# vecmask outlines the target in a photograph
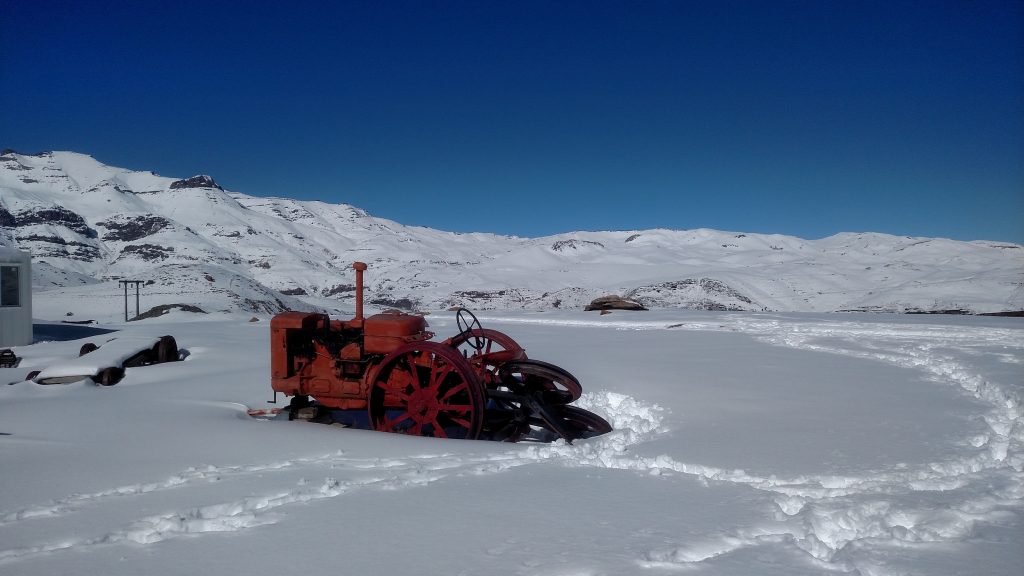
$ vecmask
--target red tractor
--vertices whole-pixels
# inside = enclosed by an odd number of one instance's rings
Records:
[[[334,413],[365,415],[361,420],[371,429],[422,436],[505,441],[550,441],[561,438],[568,442],[609,432],[612,427],[599,416],[569,404],[579,398],[583,390],[577,379],[565,370],[545,362],[528,359],[525,350],[504,332],[483,328],[473,313],[460,308],[455,316],[460,333],[440,342],[433,341],[424,317],[394,311],[363,317],[363,273],[368,266],[356,261],[356,316],[348,321],[332,320],[323,313],[286,312],[276,315],[271,322],[271,374],[275,402],[278,392],[293,397],[288,407],[289,419],[312,412],[316,419],[331,421]]]

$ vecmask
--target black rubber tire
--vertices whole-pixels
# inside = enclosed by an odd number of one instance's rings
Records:
[[[575,406],[556,406],[551,407],[563,420],[563,426],[572,438],[567,438],[569,442],[579,439],[584,439],[605,434],[612,431],[612,426],[601,416]]]
[[[93,377],[94,382],[103,386],[112,386],[118,383],[124,377],[125,371],[123,368],[115,367],[108,367],[101,370],[99,374]]]
[[[510,389],[519,392],[531,392],[544,391],[545,395],[543,402],[547,404],[568,404],[578,399],[582,394],[582,386],[576,378],[565,369],[547,362],[529,359],[524,359],[506,362],[499,367],[498,373],[499,381]]]
[[[530,436],[534,441],[551,442],[561,438],[570,444],[576,440],[589,438],[612,432],[612,426],[603,418],[593,413],[574,406],[559,405],[545,406],[550,417],[556,419],[559,426],[565,434],[564,436],[548,424],[539,414],[531,417],[530,423],[537,428]]]
[[[179,351],[175,339],[171,335],[167,335],[160,338],[156,345],[156,363],[161,363],[179,361]]]
[[[312,404],[309,396],[305,395],[297,395],[292,397],[287,408],[288,418],[289,421],[295,420],[299,410],[311,406]]]

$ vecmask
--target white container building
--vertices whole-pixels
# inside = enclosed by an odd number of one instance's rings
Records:
[[[33,337],[31,274],[31,254],[8,247],[0,246],[0,348],[32,344]]]

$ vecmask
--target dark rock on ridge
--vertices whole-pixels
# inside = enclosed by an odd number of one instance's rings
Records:
[[[110,231],[101,237],[105,241],[133,241],[153,234],[171,225],[167,219],[150,214],[132,217],[119,216],[96,224]]]
[[[97,235],[96,231],[90,228],[82,216],[61,206],[55,206],[25,210],[15,214],[0,206],[0,225],[11,227],[23,227],[32,225],[43,224],[61,226],[89,238],[95,238]]]
[[[596,298],[583,309],[589,311],[599,310],[603,311],[608,310],[626,310],[643,311],[648,309],[641,304],[617,295],[610,295]]]
[[[62,258],[90,262],[101,258],[100,250],[95,246],[82,242],[66,240],[58,236],[47,236],[36,234],[16,237],[19,243],[36,243],[30,248],[35,257],[49,257]]]
[[[551,247],[552,251],[561,252],[568,249],[578,249],[583,246],[594,246],[600,248],[606,248],[603,244],[599,242],[584,240],[571,239],[569,240],[560,240],[553,243]]]
[[[353,285],[345,284],[339,284],[329,288],[325,288],[320,292],[324,296],[333,296],[339,294],[354,294],[357,288]]]
[[[122,256],[128,255],[135,256],[148,261],[159,260],[163,260],[167,258],[169,253],[175,251],[173,247],[166,247],[150,244],[127,245],[121,252]]]
[[[624,296],[635,300],[649,307],[679,307],[689,309],[727,311],[738,311],[760,308],[751,299],[720,280],[705,277],[699,279],[691,278],[638,287],[627,292]]]
[[[384,298],[376,298],[368,301],[369,304],[385,308],[393,308],[407,311],[412,310],[416,307],[416,303],[408,298],[400,298],[396,299]]]
[[[223,188],[216,183],[213,178],[207,175],[198,175],[185,179],[176,181],[170,184],[170,189],[203,188],[213,188],[223,191]]]

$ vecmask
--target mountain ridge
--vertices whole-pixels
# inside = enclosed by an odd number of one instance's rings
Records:
[[[181,179],[108,166],[86,155],[67,151],[26,155],[7,150],[0,154],[0,244],[31,251],[34,259],[33,282],[44,313],[64,315],[76,303],[92,302],[106,310],[121,278],[143,279],[147,304],[188,304],[207,309],[272,313],[282,309],[348,310],[353,304],[351,261],[367,261],[367,300],[371,307],[428,310],[452,307],[548,309],[583,306],[596,297],[619,293],[651,307],[743,310],[830,312],[837,311],[997,313],[1024,309],[1024,247],[1013,243],[896,236],[877,233],[842,233],[814,241],[776,234],[667,229],[569,232],[537,238],[449,232],[377,218],[354,206],[276,197],[256,197],[224,189],[209,175]]]

